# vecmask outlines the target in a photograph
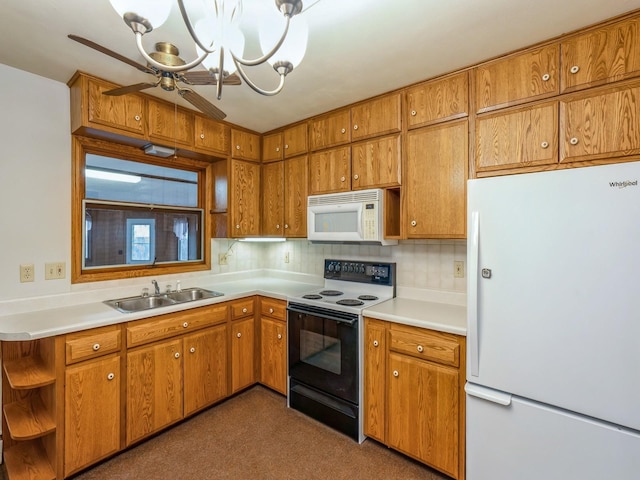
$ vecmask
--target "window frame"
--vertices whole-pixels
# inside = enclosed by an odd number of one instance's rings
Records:
[[[139,148],[87,137],[73,136],[72,141],[72,194],[71,223],[72,227],[71,258],[71,284],[122,279],[210,270],[211,266],[211,216],[207,214],[212,208],[212,184],[213,170],[212,163],[180,156],[166,158],[154,157],[144,154]],[[87,154],[96,154],[167,167],[188,169],[198,173],[198,207],[204,211],[203,226],[202,261],[165,263],[153,265],[122,265],[99,268],[83,269],[83,257],[85,253],[83,242],[85,223],[83,204],[85,197],[85,159]]]

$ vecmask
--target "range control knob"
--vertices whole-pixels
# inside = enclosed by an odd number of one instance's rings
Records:
[[[335,267],[333,263],[330,263],[327,268],[329,272],[330,271],[333,271]]]
[[[353,264],[349,264],[348,269],[349,272],[354,272],[354,266]]]
[[[361,264],[360,267],[360,272],[361,274],[365,274],[366,273],[366,269],[364,264]]]
[[[335,271],[338,272],[340,272],[342,267],[340,263],[337,263],[335,267]]]

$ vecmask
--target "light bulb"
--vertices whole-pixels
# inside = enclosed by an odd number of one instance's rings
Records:
[[[170,13],[172,4],[170,0],[109,0],[115,11],[122,17],[129,12],[134,13],[139,16],[148,20],[153,28],[158,28],[167,20]]]

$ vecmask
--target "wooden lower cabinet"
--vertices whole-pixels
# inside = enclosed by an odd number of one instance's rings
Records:
[[[100,359],[79,363],[67,368],[65,374],[64,476],[68,476],[120,450],[121,388],[120,368],[121,362],[120,355],[111,355]]]
[[[129,445],[181,419],[183,415],[182,390],[183,380],[182,353],[182,339],[174,339],[153,344],[127,353],[126,443]]]
[[[286,395],[287,385],[287,344],[286,301],[259,297],[260,325],[260,383]]]
[[[255,334],[254,329],[255,327],[254,316],[240,320],[232,321],[231,328],[231,394],[235,393],[255,383],[256,378],[255,371],[254,354]]]
[[[464,479],[465,475],[465,420],[465,337],[367,318],[365,322],[364,371],[364,434],[412,457],[456,479]]]

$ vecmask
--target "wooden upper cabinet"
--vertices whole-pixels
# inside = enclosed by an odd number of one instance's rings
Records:
[[[230,154],[230,127],[227,125],[197,114],[195,116],[195,148],[199,151],[226,156]]]
[[[260,145],[260,136],[246,131],[231,129],[231,135],[232,151],[231,153],[232,157],[246,160],[259,162],[261,160]]]
[[[308,152],[308,125],[306,122],[291,127],[284,130],[283,135],[284,158],[288,158],[300,155]]]
[[[611,159],[640,154],[640,80],[626,85],[610,86],[568,96],[560,101],[560,120],[561,124],[560,157],[561,162]]]
[[[361,142],[352,145],[351,185],[352,189],[378,188],[395,186],[399,186],[401,182],[401,134],[397,134]]]
[[[410,131],[407,135],[407,153],[405,179],[406,205],[405,216],[407,238],[464,238],[466,234],[466,188],[468,161],[468,121],[466,119]]]
[[[262,208],[261,212],[262,230],[262,235],[269,236],[284,236],[284,161],[267,163],[262,166]]]
[[[478,172],[510,168],[552,164],[558,163],[558,102],[554,101],[549,103],[539,104],[533,107],[522,108],[479,116],[476,120],[476,168]]]
[[[468,72],[464,72],[436,80],[425,82],[410,88],[406,92],[407,107],[406,118],[408,128],[414,128],[468,116],[469,109]]]
[[[260,164],[234,159],[231,162],[230,193],[230,237],[256,236],[260,234],[259,214],[260,210]]]
[[[562,70],[561,81],[562,91],[565,92],[620,80],[640,75],[640,18],[636,17],[598,28],[570,38],[562,42]]]
[[[283,135],[281,131],[276,133],[262,137],[262,162],[271,162],[275,161],[282,160],[283,156]]]
[[[194,113],[189,110],[170,103],[148,99],[148,136],[151,141],[156,141],[166,146],[170,147],[177,146],[189,149],[193,149],[194,143]]]
[[[482,112],[531,100],[557,95],[559,91],[559,44],[553,44],[481,65],[475,69],[475,92],[476,108],[478,112]]]
[[[399,91],[352,107],[351,112],[351,116],[352,130],[351,135],[352,141],[398,132],[401,130],[401,95]]]
[[[342,192],[351,190],[351,148],[348,146],[314,153],[310,157],[309,164],[309,195],[317,194]]]
[[[75,134],[81,127],[89,127],[142,139],[146,134],[146,101],[143,96],[132,94],[117,96],[104,95],[104,92],[120,87],[115,84],[82,74],[78,74],[70,81],[71,109],[71,131]]]
[[[284,165],[284,182],[286,193],[284,201],[284,220],[285,236],[289,238],[306,238],[307,234],[307,204],[309,171],[307,154],[297,157],[285,160]]]
[[[309,130],[311,150],[317,150],[348,143],[351,141],[351,132],[350,109],[345,109],[313,119],[310,124]]]

